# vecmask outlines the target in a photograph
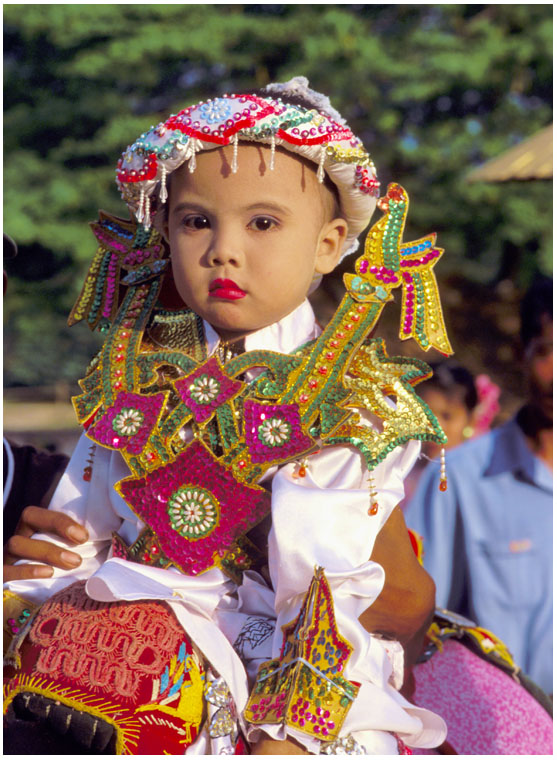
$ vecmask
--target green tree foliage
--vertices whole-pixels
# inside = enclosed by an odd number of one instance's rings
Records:
[[[327,93],[371,151],[384,185],[395,179],[408,189],[412,202],[410,235],[436,229],[448,253],[439,268],[487,284],[512,277],[524,288],[537,270],[549,271],[551,259],[551,193],[546,183],[467,184],[468,171],[546,125],[551,119],[552,85],[552,10],[550,5],[353,5],[23,4],[4,6],[5,37],[4,204],[5,230],[17,240],[21,254],[7,266],[10,277],[6,306],[6,381],[34,384],[78,377],[98,340],[83,327],[68,331],[64,320],[78,292],[95,244],[86,224],[100,208],[126,215],[114,185],[114,168],[121,151],[143,130],[195,100],[305,74],[313,87]]]

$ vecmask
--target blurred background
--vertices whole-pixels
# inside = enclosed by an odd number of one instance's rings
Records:
[[[4,301],[4,431],[14,440],[70,451],[77,434],[69,399],[102,340],[81,324],[69,330],[65,322],[96,246],[88,227],[100,208],[125,217],[127,212],[116,191],[113,172],[122,150],[147,128],[194,101],[304,74],[313,88],[327,93],[372,154],[384,189],[393,180],[407,188],[411,201],[406,240],[434,231],[446,253],[436,268],[456,360],[474,374],[487,373],[501,388],[501,419],[516,410],[524,390],[518,357],[518,301],[539,274],[552,275],[552,129],[552,108],[552,4],[339,5],[259,4],[218,5],[158,4],[4,4],[4,229],[17,243],[20,254],[3,262],[9,280]],[[398,341],[399,305],[386,308],[380,330],[390,354],[420,355],[409,342]],[[313,299],[320,320],[328,319],[340,297],[342,270],[327,278]]]

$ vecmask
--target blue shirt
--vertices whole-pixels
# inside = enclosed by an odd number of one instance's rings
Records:
[[[407,524],[423,537],[426,568],[437,585],[437,605],[462,614],[495,633],[507,645],[516,663],[545,691],[552,692],[552,478],[549,468],[531,452],[516,421],[511,421],[481,437],[448,452],[446,457],[448,485],[447,492],[439,492],[439,463],[433,463],[426,468],[405,514]]]

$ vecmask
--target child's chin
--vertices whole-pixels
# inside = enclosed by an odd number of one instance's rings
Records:
[[[258,327],[252,327],[235,324],[221,323],[222,322],[215,323],[210,320],[208,320],[215,331],[223,340],[230,341],[240,338],[261,328]]]

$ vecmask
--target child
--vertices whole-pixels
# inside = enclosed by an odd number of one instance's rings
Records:
[[[51,505],[86,525],[91,541],[78,549],[84,561],[76,572],[55,571],[53,579],[10,583],[6,605],[14,639],[7,657],[11,668],[5,704],[21,717],[37,716],[62,734],[65,727],[94,752],[196,754],[235,753],[239,728],[257,753],[396,754],[407,743],[428,748],[444,740],[444,722],[407,702],[397,691],[402,681],[403,653],[400,643],[377,633],[393,631],[373,615],[373,602],[390,587],[376,558],[389,554],[409,589],[414,568],[405,573],[408,541],[396,508],[422,439],[444,440],[442,430],[410,386],[427,375],[427,366],[415,360],[389,360],[380,341],[367,339],[394,285],[405,289],[403,335],[449,352],[431,267],[440,254],[432,235],[414,243],[400,243],[408,198],[400,186],[391,186],[381,205],[385,215],[370,234],[355,275],[344,276],[348,292],[324,332],[319,330],[305,295],[352,250],[375,208],[378,184],[370,157],[329,103],[299,78],[256,95],[230,95],[191,107],[144,134],[126,151],[118,168],[118,186],[140,225],[103,215],[93,229],[101,245],[69,321],[85,319],[109,333],[73,404],[86,429]],[[160,231],[170,250],[171,271]],[[394,597],[404,606],[410,595]]]
[[[492,421],[499,409],[498,399],[501,389],[485,374],[480,374],[476,378],[464,367],[450,361],[446,362],[431,363],[430,367],[434,376],[420,388],[419,395],[427,404],[442,425],[447,441],[443,448],[430,441],[424,443],[421,456],[405,482],[405,499],[400,505],[404,512],[412,498],[420,479],[429,461],[439,457],[444,464],[445,450],[461,445],[468,438],[480,436],[490,429]]]

